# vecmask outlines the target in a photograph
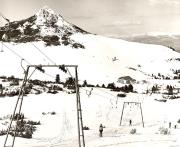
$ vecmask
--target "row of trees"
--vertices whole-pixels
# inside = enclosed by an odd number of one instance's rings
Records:
[[[174,87],[170,85],[167,85],[166,89],[167,89],[169,95],[172,95],[173,93]],[[154,85],[156,86],[153,86],[151,90],[152,90],[152,93],[157,93],[155,92],[159,91],[159,89],[158,85]]]
[[[122,91],[127,93],[129,92],[133,92],[133,86],[132,84],[126,85],[125,85],[121,87],[116,86],[115,83],[109,83],[106,87],[105,84],[101,84],[103,85],[101,87],[98,83],[96,86],[91,84],[88,84],[88,83],[85,79],[82,84],[83,85],[78,85],[81,87],[97,87],[108,88],[114,91]],[[65,88],[66,87],[69,89],[75,89],[75,79],[71,77],[67,79],[66,80],[63,84]],[[60,83],[60,79],[58,74],[56,77],[56,83]]]
[[[120,87],[117,86],[113,83],[109,83],[107,86],[107,88],[112,89],[114,91],[122,91],[128,93],[129,92],[133,92],[133,85],[131,84]]]
[[[174,87],[170,85],[166,85],[168,86],[166,87],[168,91],[169,96],[170,95],[173,95],[173,91]]]

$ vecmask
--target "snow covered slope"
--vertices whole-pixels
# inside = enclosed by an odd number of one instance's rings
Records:
[[[20,65],[20,61],[22,58],[26,60],[28,64],[78,64],[79,68],[80,78],[94,84],[97,83],[101,83],[116,82],[120,76],[129,76],[137,80],[141,80],[149,78],[163,78],[161,79],[172,78],[175,76],[174,72],[180,69],[179,58],[180,58],[180,54],[166,47],[155,45],[151,45],[129,42],[118,39],[114,39],[91,34],[84,31],[76,26],[65,21],[60,15],[56,15],[52,10],[46,7],[42,9],[35,15],[25,20],[13,22],[1,28],[0,29],[0,36],[7,36],[3,38],[3,43],[2,47],[4,51],[0,53],[0,66],[3,70],[0,71],[2,75],[8,74],[19,75],[21,69]]]
[[[126,98],[116,98],[116,92],[113,92],[107,89],[99,88],[94,88],[90,97],[85,93],[92,88],[87,88],[81,89],[81,97],[83,113],[83,118],[84,126],[90,127],[90,130],[85,130],[85,139],[87,147],[144,147],[144,146],[151,147],[162,147],[179,146],[180,142],[179,138],[180,132],[180,124],[177,124],[177,121],[180,117],[178,111],[180,111],[179,103],[180,99],[172,100],[168,100],[166,103],[162,102],[154,101],[153,98],[160,98],[161,94],[153,94],[153,95],[133,93],[129,93]],[[55,95],[45,93],[41,95],[28,95],[24,100],[22,111],[28,119],[41,122],[41,126],[37,126],[37,130],[33,135],[33,139],[16,138],[15,147],[78,147],[76,112],[76,105],[75,94],[67,94],[63,92],[60,92]],[[8,98],[0,99],[0,111],[1,120],[0,118],[0,129],[7,127],[9,121],[6,116],[12,113],[16,99],[17,98]],[[123,103],[125,101],[136,101],[142,102],[142,107],[144,118],[145,128],[142,127],[140,108],[135,105],[126,105],[123,117],[122,126],[119,125]],[[159,128],[161,127],[168,128],[168,124],[171,120],[173,127],[167,130],[171,133],[166,135],[160,133]],[[101,122],[105,126],[102,139],[98,137],[98,127]],[[5,135],[0,137],[0,146],[3,146]],[[130,131],[135,128],[138,131],[134,134],[131,134]],[[132,126],[129,126],[129,119],[133,120]],[[48,114],[52,111],[56,113],[55,115]],[[173,129],[174,125],[177,125],[177,129]]]
[[[24,73],[20,63],[23,58],[23,66],[30,64],[75,64],[79,65],[78,72],[80,81],[87,80],[88,83],[95,84],[106,84],[110,82],[120,82],[125,83],[125,80],[133,81],[134,92],[126,93],[126,98],[117,98],[117,92],[103,88],[81,87],[80,92],[82,103],[84,125],[90,128],[90,130],[85,131],[86,147],[117,147],[121,146],[128,147],[160,147],[179,146],[180,142],[178,138],[180,133],[178,121],[180,117],[178,113],[180,111],[179,102],[179,93],[175,99],[162,98],[164,90],[167,92],[167,85],[171,85],[176,88],[180,88],[178,80],[160,80],[167,79],[179,78],[180,71],[180,54],[166,47],[155,45],[151,45],[129,42],[118,39],[114,39],[91,34],[86,32],[74,25],[67,22],[61,17],[48,8],[43,8],[35,15],[25,20],[13,22],[1,28],[0,33],[3,42],[0,54],[0,75],[22,77]],[[76,103],[75,94],[71,94],[64,90],[53,95],[45,92],[49,89],[44,87],[35,86],[35,90],[24,98],[22,110],[26,118],[41,122],[34,134],[32,139],[28,139],[18,138],[14,144],[18,147],[60,147],[78,147],[77,138]],[[5,97],[0,99],[0,129],[6,129],[9,122],[9,116],[13,110],[17,96],[13,97]],[[60,79],[69,75],[65,74],[63,76],[59,69],[45,69],[45,74],[36,71],[31,77],[35,79],[43,79],[48,80],[50,77],[54,82],[56,74],[60,74]],[[144,116],[145,128],[142,128],[139,108],[136,105],[132,106],[126,106],[122,126],[119,126],[120,116],[124,101],[132,101],[141,102]],[[167,128],[170,121],[172,122],[172,126],[177,125],[177,129],[171,128],[169,135],[160,134],[159,127]],[[98,137],[98,127],[101,122],[106,126],[103,139]],[[0,81],[7,92],[11,91],[11,85],[5,79]],[[159,93],[151,93],[152,87],[157,83],[159,88]],[[0,137],[0,146],[4,144],[5,135]],[[129,119],[133,119],[133,127],[128,126]],[[137,133],[131,135],[130,131],[136,127]],[[42,90],[43,94],[35,95],[38,90]],[[51,112],[55,112],[55,115],[51,115]],[[60,85],[61,89],[64,86]]]

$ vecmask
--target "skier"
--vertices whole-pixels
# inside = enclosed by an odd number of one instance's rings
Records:
[[[132,126],[132,120],[130,118],[129,122],[129,126]]]
[[[99,129],[99,137],[102,137],[103,135],[102,136],[103,128],[102,124],[100,124]]]
[[[178,128],[177,127],[177,125],[174,125],[174,129]]]
[[[171,128],[171,122],[169,122],[169,128]]]

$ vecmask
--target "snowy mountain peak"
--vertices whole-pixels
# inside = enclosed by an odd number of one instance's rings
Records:
[[[74,64],[80,65],[82,72],[80,71],[82,79],[86,79],[90,81],[90,83],[101,83],[109,84],[105,81],[109,82],[114,81],[124,83],[129,83],[147,78],[164,79],[180,78],[180,73],[179,54],[165,47],[159,46],[142,44],[129,42],[118,39],[108,38],[96,35],[89,34],[76,26],[66,21],[59,15],[55,14],[53,10],[46,7],[39,10],[39,12],[29,18],[19,21],[11,22],[6,26],[0,28],[0,39],[5,42],[16,42],[17,46],[11,46],[11,44],[6,43],[13,48],[22,48],[21,52],[18,53],[24,58],[36,64],[49,63],[43,59],[41,60],[37,54],[37,59],[32,61],[32,56],[34,55],[29,42],[33,42],[42,48],[46,47],[45,53],[51,56],[55,63]],[[0,58],[2,61],[2,67],[4,67],[4,61],[6,61],[7,56],[2,55]],[[70,50],[73,48],[81,48],[86,50]],[[8,61],[10,67],[14,64]],[[18,62],[14,59],[15,67]],[[87,73],[91,73],[91,76],[87,76]],[[7,37],[2,37],[5,33]],[[29,48],[29,50],[23,49],[25,48]]]
[[[56,13],[51,9],[49,7],[45,6],[36,13],[37,21],[36,19],[36,24],[39,25],[47,24],[52,25],[58,22],[62,22],[60,23],[62,27],[63,25],[63,21],[64,21],[61,15],[54,14]]]
[[[34,15],[26,19],[25,19],[18,21],[11,22],[3,27],[0,27],[0,41],[9,42],[23,43],[30,42],[39,41],[43,41],[45,42],[47,46],[52,45],[61,45],[70,46],[74,48],[85,48],[83,45],[71,39],[71,35],[78,33],[86,34],[87,32],[72,24],[65,21],[61,15],[56,14],[53,10],[46,6],[41,9]],[[8,39],[4,40],[2,35],[6,35]]]
[[[55,13],[52,9],[47,6],[44,6],[44,7],[40,9],[37,13],[37,16],[43,14],[51,14],[55,15]]]

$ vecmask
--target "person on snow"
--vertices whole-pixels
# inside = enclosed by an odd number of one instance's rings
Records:
[[[177,125],[174,125],[174,129],[178,128],[177,127]]]
[[[129,126],[132,126],[132,120],[130,118],[129,122]]]
[[[104,136],[102,135],[103,131],[103,127],[102,124],[100,124],[99,129],[99,137],[100,137]]]
[[[171,122],[169,122],[169,128],[171,128]]]

